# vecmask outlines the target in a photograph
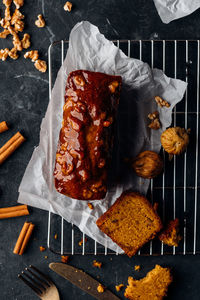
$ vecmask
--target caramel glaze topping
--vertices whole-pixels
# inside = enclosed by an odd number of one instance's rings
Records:
[[[112,151],[113,137],[113,123],[115,118],[118,105],[121,87],[121,77],[108,75],[101,73],[86,71],[82,70],[78,70],[70,73],[67,82],[65,94],[65,103],[63,109],[63,119],[58,146],[54,174],[55,182],[55,186],[58,192],[76,199],[83,200],[96,200],[105,198],[107,190],[107,173]]]

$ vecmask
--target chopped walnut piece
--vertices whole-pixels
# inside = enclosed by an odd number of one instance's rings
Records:
[[[83,191],[83,197],[88,199],[92,197],[93,193],[92,191],[85,189]]]
[[[84,76],[78,75],[76,76],[74,76],[74,81],[76,85],[81,86],[81,87],[85,85],[85,81],[83,77]]]
[[[35,21],[35,25],[40,28],[45,27],[45,21],[42,15],[40,15],[42,14],[38,15],[38,19]]]
[[[22,45],[22,46],[25,50],[26,49],[30,47],[30,35],[26,33],[25,33],[22,40],[21,39]]]
[[[18,9],[24,5],[24,0],[13,0],[14,3],[17,9]]]
[[[157,213],[159,205],[159,204],[160,203],[156,202],[153,204],[153,208],[155,212],[156,211]]]
[[[33,50],[29,51],[24,54],[24,58],[30,58],[32,61],[33,62],[37,61],[39,57],[38,50]]]
[[[67,1],[64,6],[64,10],[70,12],[72,9],[72,3],[68,1]]]
[[[1,49],[0,52],[0,58],[3,62],[4,61],[6,60],[8,56],[9,50],[8,48],[4,48],[6,49]]]
[[[0,32],[0,38],[1,38],[5,39],[10,33],[8,29],[4,29],[4,31]]]
[[[170,107],[170,104],[165,100],[158,96],[157,97],[156,95],[155,100],[160,107],[164,107],[164,106],[168,108]]]
[[[69,261],[69,256],[66,256],[62,255],[61,258],[61,262],[66,263]]]
[[[148,118],[153,121],[147,126],[152,129],[157,130],[160,128],[161,128],[161,124],[159,119],[159,115],[158,111],[156,111],[148,115]]]
[[[151,120],[155,120],[153,119],[158,118],[159,114],[159,113],[160,112],[156,111],[150,114],[148,114],[148,118]]]
[[[39,247],[40,251],[41,252],[43,252],[47,249],[45,247],[41,246]]]
[[[47,65],[45,61],[38,59],[37,61],[36,59],[35,65],[34,63],[35,68],[39,70],[39,71],[43,73],[46,72],[47,68]]]
[[[83,244],[83,239],[81,239],[80,243],[79,241],[79,246],[82,246]],[[87,242],[87,238],[85,238],[85,242]]]
[[[116,88],[120,85],[119,84],[117,81],[113,81],[109,86],[109,88],[111,92],[111,93],[115,93]]]
[[[3,0],[3,4],[7,7],[11,6],[12,0]]]
[[[90,209],[93,210],[94,208],[93,204],[91,203],[89,203],[87,204]]]
[[[19,20],[20,20],[24,19],[24,15],[17,9],[16,8],[12,16],[11,21],[11,25],[13,25]]]
[[[139,271],[141,269],[140,265],[135,265],[134,269],[135,271]]]
[[[17,49],[16,48],[12,48],[9,52],[9,57],[15,60],[18,59],[19,55],[17,53]]]
[[[99,293],[103,293],[105,291],[105,287],[101,284],[99,284],[97,288],[97,290]]]
[[[24,22],[21,20],[17,20],[14,25],[15,31],[18,32],[22,32],[24,29]]]
[[[18,51],[22,51],[23,47],[22,49],[22,44],[18,36],[17,35],[13,37],[13,41],[14,49],[15,47]]]
[[[102,263],[95,260],[93,260],[93,266],[99,268],[103,267],[102,266]]]
[[[161,128],[161,126],[160,122],[158,118],[155,119],[147,126],[152,129],[157,130]]]
[[[5,10],[5,19],[6,21],[10,21],[11,19],[10,7],[8,5]]]
[[[119,292],[124,286],[124,284],[120,284],[116,286],[115,287],[116,291]]]

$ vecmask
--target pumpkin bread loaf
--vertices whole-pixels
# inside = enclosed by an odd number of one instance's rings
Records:
[[[131,277],[128,278],[128,284],[129,284],[126,289],[124,295],[125,297],[131,300],[160,300],[164,298],[167,294],[168,287],[169,285],[172,281],[172,276],[169,268],[164,268],[159,265],[156,265],[154,269],[149,272],[146,277],[145,277],[140,280],[136,280]]]
[[[100,230],[106,234],[117,244],[122,248],[129,257],[133,256],[143,245],[155,237],[156,234],[162,229],[162,225],[161,221],[159,217],[147,199],[143,196],[138,193],[129,191],[123,193],[109,209],[98,219],[96,223]]]

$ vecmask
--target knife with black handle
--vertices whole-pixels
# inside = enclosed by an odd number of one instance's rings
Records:
[[[61,263],[49,263],[49,268],[75,285],[87,293],[91,295],[96,299],[101,300],[121,300],[106,288],[103,293],[98,293],[97,288],[100,283],[87,274],[83,271],[72,266],[63,264]]]

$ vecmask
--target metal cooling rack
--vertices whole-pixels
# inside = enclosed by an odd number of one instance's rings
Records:
[[[153,240],[139,251],[137,255],[194,254],[200,254],[200,207],[199,200],[200,192],[199,159],[199,99],[200,77],[200,40],[195,40],[191,41],[187,40],[178,41],[162,40],[139,41],[131,40],[117,40],[113,42],[127,55],[134,58],[140,59],[146,62],[153,68],[158,68],[163,70],[168,76],[184,80],[189,84],[183,100],[175,108],[173,112],[173,125],[187,128],[191,128],[190,143],[185,153],[181,157],[176,157],[170,162],[163,151],[164,165],[164,173],[150,182],[149,195],[152,202],[159,202],[159,213],[163,222],[178,217],[181,223],[183,239],[177,248],[164,245],[157,240]],[[97,243],[97,242],[81,233],[77,227],[67,222],[62,218],[49,212],[47,244],[50,250],[61,255],[66,254],[118,254]],[[68,46],[68,41],[60,41],[52,44],[49,48],[48,56],[49,60],[49,97],[58,71],[64,59]],[[83,244],[79,246],[80,240],[83,240]],[[57,233],[57,239],[53,238]]]

